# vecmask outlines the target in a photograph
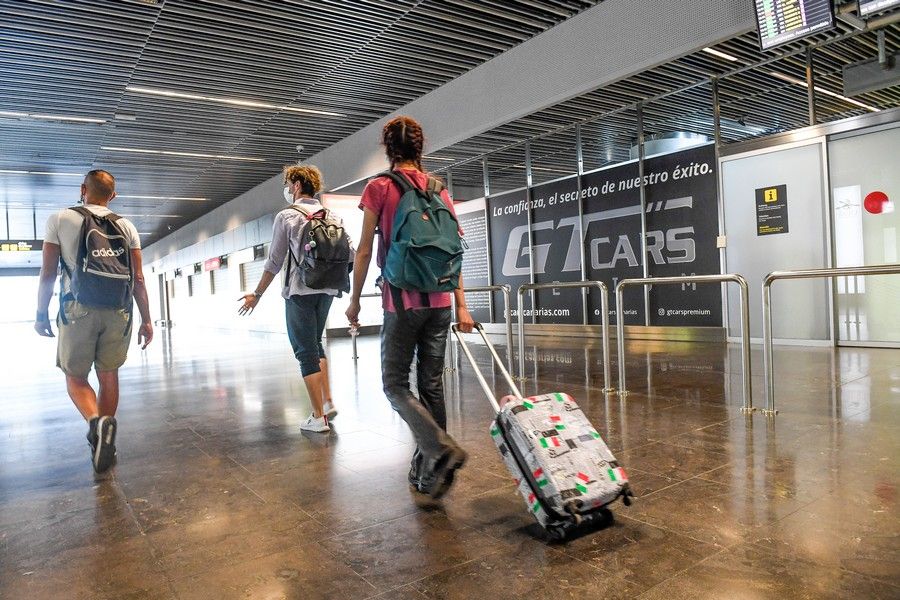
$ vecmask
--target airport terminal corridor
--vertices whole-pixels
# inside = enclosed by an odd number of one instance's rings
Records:
[[[0,600],[900,600],[900,0],[0,0]]]
[[[774,420],[740,414],[740,357],[736,346],[635,341],[627,343],[629,396],[603,395],[598,349],[584,342],[529,338],[530,379],[522,383],[523,392],[558,390],[572,393],[628,472],[637,497],[631,507],[613,503],[614,520],[604,528],[562,544],[549,543],[525,509],[487,431],[492,411],[465,361],[445,376],[450,431],[471,455],[449,495],[435,503],[412,491],[405,480],[413,441],[381,391],[378,337],[360,336],[357,365],[348,338],[328,341],[337,415],[330,434],[300,432],[299,424],[311,410],[285,335],[180,327],[163,332],[145,352],[133,351],[121,373],[123,394],[119,412],[118,464],[104,476],[92,473],[81,421],[52,365],[54,342],[22,333],[27,324],[3,325],[2,338],[22,340],[1,350],[5,373],[0,390],[0,598],[336,598],[666,598],[897,598],[898,588],[900,376],[895,350],[777,347],[779,415]],[[499,395],[507,393],[483,346],[471,346]],[[762,378],[754,377],[756,404],[765,396]]]

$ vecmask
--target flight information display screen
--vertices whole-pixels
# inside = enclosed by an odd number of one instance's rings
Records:
[[[864,17],[900,6],[900,0],[859,0],[859,16]]]
[[[755,0],[761,45],[762,49],[766,50],[833,27],[834,19],[831,0]]]

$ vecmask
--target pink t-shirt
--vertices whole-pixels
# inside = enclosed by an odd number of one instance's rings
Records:
[[[380,241],[376,259],[377,266],[383,269],[390,241],[394,217],[401,197],[400,187],[388,177],[377,177],[369,182],[365,188],[361,197],[359,208],[372,210],[379,218]],[[403,305],[405,309],[426,308],[421,293],[402,290]],[[430,308],[445,308],[451,306],[451,296],[449,292],[432,292],[427,294]],[[397,169],[417,187],[424,189],[427,184],[427,175],[415,169]],[[396,312],[388,286],[384,286],[383,299],[383,308],[390,312]],[[448,192],[445,188],[440,196],[455,216],[455,208]]]

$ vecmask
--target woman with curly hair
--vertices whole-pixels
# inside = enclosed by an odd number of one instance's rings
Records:
[[[288,337],[298,362],[312,405],[312,414],[299,426],[302,430],[322,433],[330,431],[329,420],[337,415],[331,396],[327,361],[322,340],[328,314],[334,298],[340,291],[336,289],[311,289],[304,284],[296,264],[291,270],[291,262],[296,258],[288,258],[289,264],[281,294],[285,300]],[[263,274],[254,292],[243,296],[240,315],[251,313],[268,287],[282,268],[287,257],[300,255],[301,232],[311,217],[326,210],[315,197],[323,187],[321,171],[316,167],[309,165],[284,167],[285,198],[291,205],[276,215],[273,227],[273,236]],[[328,217],[342,224],[336,214],[328,213]]]

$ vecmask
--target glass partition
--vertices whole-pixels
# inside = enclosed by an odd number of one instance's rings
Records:
[[[521,144],[510,148],[492,153],[487,156],[488,172],[489,176],[490,194],[495,195],[525,187],[527,182],[526,175],[525,145]]]
[[[646,249],[647,275],[654,277],[704,275],[721,273],[720,252],[717,246],[717,237],[719,232],[717,167],[714,141],[714,119],[712,85],[708,82],[649,102],[643,106],[645,140],[644,191],[646,222]],[[649,325],[722,327],[722,294],[720,286],[712,285],[653,286],[647,291]]]
[[[714,140],[714,124],[712,86],[710,82],[705,83],[649,102],[643,105],[645,148],[645,157],[700,145]],[[637,152],[635,148],[631,154],[631,158],[637,158]]]
[[[576,174],[577,168],[576,132],[574,126],[569,129],[533,140],[530,145],[530,151],[532,167],[532,179],[534,185]]]
[[[896,167],[896,153],[900,145],[900,127],[893,128],[829,141],[828,148],[833,209],[835,267],[848,267],[898,262],[898,246],[900,242],[900,212],[893,207],[900,203],[900,172]],[[876,342],[900,345],[900,313],[897,309],[900,292],[900,276],[840,277],[835,282],[838,341]],[[878,201],[886,196],[893,205]]]
[[[630,160],[631,149],[637,141],[637,110],[632,106],[605,116],[598,120],[585,123],[581,129],[582,147],[584,166],[584,171],[590,171]]]
[[[34,210],[30,207],[9,207],[6,211],[8,235],[10,239],[35,239],[35,217]],[[44,229],[43,224],[39,224],[37,228],[39,232],[38,237],[43,238]]]
[[[722,127],[722,143],[726,145],[802,127],[809,126],[809,119],[804,56],[793,56],[770,63],[763,68],[748,71],[722,78],[719,83],[719,99]]]
[[[452,182],[451,189],[452,196],[455,201],[462,201],[471,200],[484,197],[484,181],[483,164],[482,160],[478,159],[459,165],[454,166],[446,171],[446,173],[440,175],[444,176],[447,181]]]

